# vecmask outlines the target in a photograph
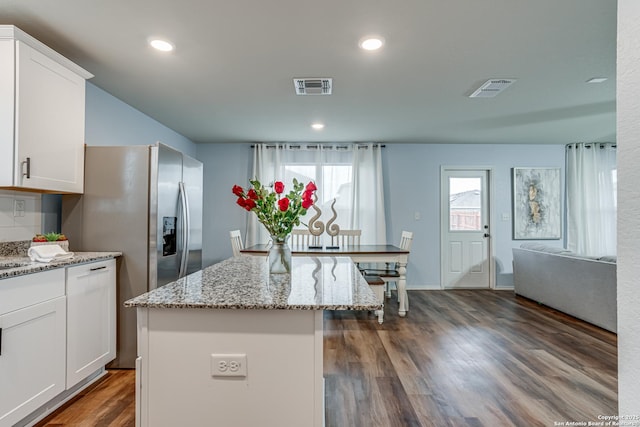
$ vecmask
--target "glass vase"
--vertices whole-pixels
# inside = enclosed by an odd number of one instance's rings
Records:
[[[268,254],[269,270],[270,274],[285,274],[290,273],[291,267],[291,250],[288,244],[289,235],[283,237],[271,236],[272,244]]]

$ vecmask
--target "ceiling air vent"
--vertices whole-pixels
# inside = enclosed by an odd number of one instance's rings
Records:
[[[494,97],[504,90],[517,80],[515,79],[490,79],[483,84],[468,97],[472,98],[479,97],[485,98]]]
[[[297,95],[331,95],[332,91],[332,78],[294,78],[294,84],[295,90]]]

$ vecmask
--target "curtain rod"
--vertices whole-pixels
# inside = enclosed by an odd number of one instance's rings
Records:
[[[291,144],[286,144],[278,143],[280,144],[272,143],[265,143],[266,148],[275,148],[277,144],[281,148],[288,146],[292,148],[298,149],[303,147],[307,149],[317,149],[320,147],[324,147],[328,149],[332,149],[335,147],[336,150],[344,149],[348,149],[350,147],[347,145],[333,144],[328,143],[326,144],[301,144],[297,143]],[[353,143],[359,148],[367,148],[367,145],[360,143]],[[374,143],[375,147],[385,148],[387,146],[384,144]],[[254,148],[256,144],[251,144],[249,148]]]
[[[597,142],[593,142],[595,143],[575,143],[567,144],[565,148],[570,149],[574,147],[577,149],[581,147],[579,146],[582,146],[587,149],[593,148],[591,147],[593,146],[599,146],[600,149],[608,147],[606,146],[613,148],[617,148],[617,144],[609,142],[610,143]]]

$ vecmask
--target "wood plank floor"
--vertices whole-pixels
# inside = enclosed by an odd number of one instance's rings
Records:
[[[379,325],[372,314],[357,312],[325,312],[325,358],[326,427],[377,426],[383,427],[432,426],[554,426],[554,422],[579,421],[598,421],[598,415],[617,415],[617,336],[613,334],[514,295],[512,291],[475,291],[410,291],[411,310],[407,318],[398,318],[395,297],[387,302],[384,325]],[[37,426],[134,426],[134,375],[133,371],[111,371],[104,381],[42,422]]]

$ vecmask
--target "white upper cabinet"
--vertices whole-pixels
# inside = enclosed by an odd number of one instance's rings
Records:
[[[84,157],[85,89],[85,80],[92,75],[14,26],[0,24],[0,187],[58,193],[83,193]]]

